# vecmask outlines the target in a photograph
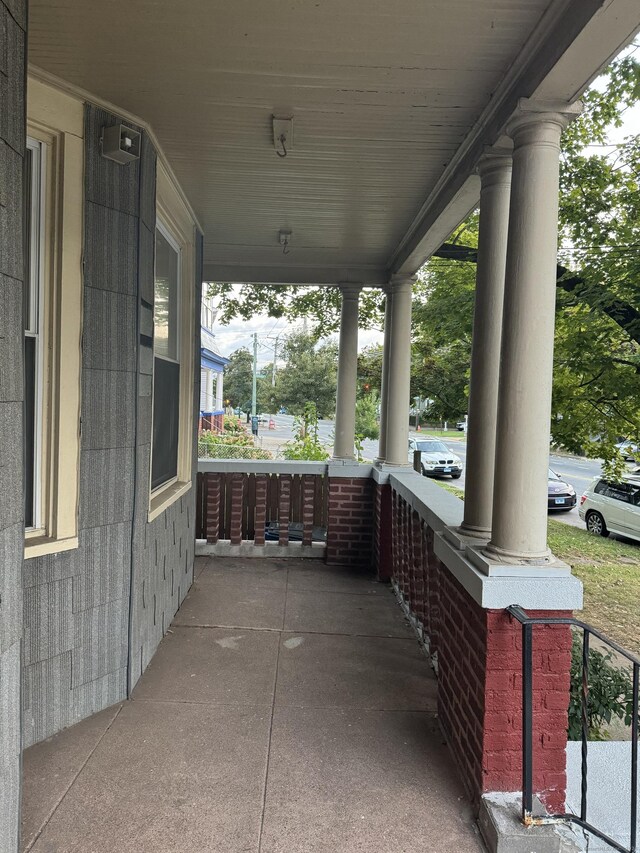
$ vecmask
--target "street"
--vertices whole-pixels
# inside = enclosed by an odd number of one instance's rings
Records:
[[[549,464],[550,468],[576,489],[579,504],[581,494],[594,477],[600,474],[600,461],[551,454]],[[275,425],[275,430],[268,430],[266,424],[260,425],[260,438],[276,439],[283,444],[293,439],[294,417],[290,415],[272,415]],[[318,423],[319,440],[330,449],[332,445],[335,425],[333,421],[321,419]],[[459,439],[450,438],[442,439],[447,447],[466,463],[466,437],[461,433]],[[563,522],[580,528],[584,528],[584,522],[579,518],[577,507],[569,511],[551,513],[553,517]],[[363,455],[366,460],[374,460],[378,453],[378,441],[366,439],[363,443]],[[416,432],[411,429],[410,438],[420,439],[429,436],[429,431]],[[465,471],[462,477],[452,484],[464,490],[465,482]]]

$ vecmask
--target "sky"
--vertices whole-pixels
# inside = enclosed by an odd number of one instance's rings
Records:
[[[283,335],[295,330],[302,330],[302,323],[292,324],[285,319],[275,319],[265,314],[253,316],[251,321],[239,320],[224,326],[217,324],[214,330],[219,349],[222,355],[227,356],[243,346],[252,351],[254,331],[258,334],[258,366],[261,367],[273,361],[274,349],[277,337],[281,340]],[[624,122],[621,127],[611,129],[609,137],[612,147],[620,143],[628,136],[640,133],[640,102],[633,107],[627,110],[624,116]],[[359,351],[372,344],[382,344],[383,338],[382,332],[374,330],[360,330],[358,340]],[[333,335],[332,339],[337,340],[337,335]],[[602,149],[596,149],[601,153]]]
[[[254,332],[258,334],[258,367],[262,367],[266,364],[272,363],[276,344],[276,337],[280,338],[277,347],[282,346],[282,337],[292,331],[302,331],[302,322],[295,325],[283,318],[277,320],[264,314],[253,316],[251,321],[240,320],[234,321],[227,326],[216,324],[214,331],[220,353],[227,357],[233,352],[243,346],[253,352],[253,336]],[[359,350],[374,343],[383,343],[383,332],[372,330],[360,330],[358,338]],[[337,334],[328,338],[337,341]]]

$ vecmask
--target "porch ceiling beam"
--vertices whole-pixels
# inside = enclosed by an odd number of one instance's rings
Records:
[[[471,131],[450,162],[389,261],[389,273],[408,274],[415,272],[419,267],[476,205],[479,198],[479,182],[465,187],[485,147],[498,141],[508,120],[516,109],[520,98],[529,97],[570,102],[576,100],[601,69],[638,32],[638,0],[567,0],[551,5],[519,57],[505,77]]]
[[[368,267],[297,266],[291,265],[272,267],[265,265],[217,264],[204,263],[204,281],[217,282],[291,285],[337,286],[351,283],[371,287],[382,287],[388,284],[388,273],[384,268]]]

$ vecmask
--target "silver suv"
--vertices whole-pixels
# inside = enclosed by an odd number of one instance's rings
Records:
[[[640,542],[640,476],[626,476],[621,483],[612,483],[597,477],[582,495],[579,508],[579,515],[586,523],[587,530],[594,535],[608,536],[612,532]]]

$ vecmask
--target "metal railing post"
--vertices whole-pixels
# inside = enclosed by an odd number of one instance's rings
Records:
[[[522,689],[523,703],[522,712],[523,774],[522,819],[527,826],[532,826],[564,822],[576,824],[620,853],[638,853],[637,838],[638,763],[640,668],[640,658],[627,651],[593,627],[573,617],[530,617],[520,606],[512,605],[506,611],[521,624],[523,632],[522,663],[523,685]],[[569,812],[534,817],[532,813],[533,803],[533,682],[532,661],[533,625],[565,625],[583,630],[581,681],[581,802],[580,815]],[[624,845],[587,821],[587,795],[589,716],[589,673],[590,639],[591,633],[631,664],[633,673],[632,687],[631,780],[630,828],[629,847]]]
[[[523,680],[522,689],[523,698],[522,717],[523,763],[523,821],[527,826],[531,822],[533,806],[533,689],[532,630],[533,626],[528,622],[522,625],[522,676]]]

